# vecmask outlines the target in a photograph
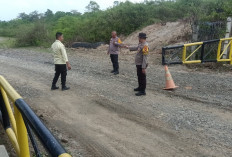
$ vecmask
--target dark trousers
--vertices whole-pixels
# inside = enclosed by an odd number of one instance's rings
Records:
[[[67,69],[66,64],[56,64],[55,67],[55,74],[52,84],[52,86],[56,86],[56,84],[58,80],[60,75],[61,75],[61,81],[62,87],[65,87],[66,83]]]
[[[142,73],[142,65],[136,65],[137,69],[137,73],[138,79],[139,88],[141,91],[145,91],[146,87],[146,74]]]
[[[116,72],[120,71],[119,70],[118,56],[118,54],[111,54],[110,56],[113,66],[113,70]]]

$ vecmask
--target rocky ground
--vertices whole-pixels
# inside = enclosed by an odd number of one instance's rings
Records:
[[[72,70],[68,72],[67,83],[71,90],[63,92],[59,90],[55,91],[50,90],[51,83],[54,73],[53,59],[51,54],[38,49],[0,49],[0,72],[25,99],[26,101],[60,140],[65,147],[74,157],[83,156],[123,156],[127,157],[131,156],[147,156],[162,157],[179,156],[177,157],[196,156],[202,157],[209,156],[232,156],[232,107],[231,103],[232,99],[232,83],[231,79],[232,75],[231,71],[219,71],[218,69],[210,70],[191,68],[179,65],[168,67],[175,81],[179,88],[175,91],[165,91],[161,88],[165,87],[164,68],[161,64],[161,56],[156,54],[151,54],[150,59],[150,65],[147,71],[148,83],[147,96],[143,97],[136,97],[132,89],[137,86],[137,82],[134,63],[134,55],[129,53],[120,54],[120,74],[115,76],[110,73],[112,68],[109,58],[104,49],[90,50],[83,49],[75,50],[70,50],[68,54],[72,66]]]

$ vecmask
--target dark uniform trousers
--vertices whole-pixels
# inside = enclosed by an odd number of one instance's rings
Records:
[[[61,75],[61,81],[62,87],[65,87],[66,82],[67,70],[66,64],[55,64],[55,74],[52,85],[55,86],[58,80],[60,75]]]
[[[113,70],[116,72],[120,71],[119,70],[118,56],[118,54],[110,54],[110,56],[113,66]]]
[[[137,69],[138,82],[140,91],[145,91],[146,87],[146,74],[142,73],[142,65],[136,65]]]

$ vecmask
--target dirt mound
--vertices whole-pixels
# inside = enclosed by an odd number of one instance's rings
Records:
[[[138,36],[139,32],[143,32],[147,34],[148,38],[147,40],[149,43],[150,49],[153,51],[160,52],[162,47],[165,46],[172,44],[187,42],[185,41],[189,40],[189,36],[191,33],[191,28],[190,24],[184,21],[180,21],[176,22],[170,22],[163,24],[164,23],[155,24],[148,26],[144,28],[133,33],[127,37],[124,41],[125,44],[132,45],[136,45],[138,41]]]

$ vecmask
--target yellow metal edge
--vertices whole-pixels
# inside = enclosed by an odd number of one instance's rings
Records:
[[[197,63],[201,63],[201,60],[194,60],[192,61],[187,61],[183,62],[184,64]]]
[[[232,64],[232,43],[230,46],[230,50],[229,54],[230,64]]]
[[[18,134],[17,139],[19,144],[20,150],[20,156],[18,157],[30,157],[29,145],[28,140],[27,131],[24,121],[20,112],[17,107],[14,107],[15,111],[14,110],[16,122],[17,128],[17,136]]]
[[[232,38],[222,38],[224,39],[220,39],[220,41],[232,40]]]
[[[221,62],[227,62],[232,60],[230,59],[219,59],[216,61]]]
[[[183,47],[183,51],[182,54],[183,52],[182,57],[182,62],[184,63],[186,60],[186,46]]]
[[[59,157],[73,157],[69,154],[65,153],[58,156]]]
[[[204,43],[202,42],[195,42],[197,43],[192,43],[184,44],[185,47],[193,46],[198,45],[202,45]]]
[[[0,85],[4,90],[13,102],[14,102],[18,99],[22,98],[14,89],[7,81],[4,77],[0,75]]]
[[[15,134],[11,128],[7,128],[9,129],[6,129],[6,132],[15,150],[18,156],[20,156],[20,150],[18,142]]]
[[[220,60],[221,50],[222,42],[221,39],[218,46],[217,59],[218,60]]]
[[[1,91],[5,104],[9,117],[11,124],[13,128],[13,130],[17,138],[17,134],[16,123],[15,118],[10,104],[7,96],[3,88],[1,87],[0,86],[1,90]]]

